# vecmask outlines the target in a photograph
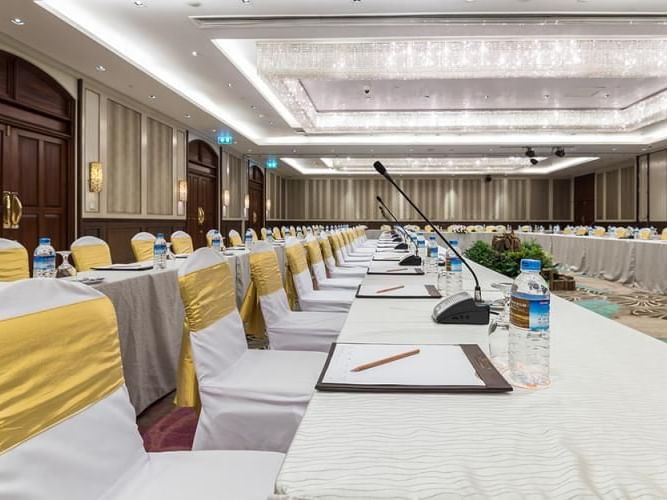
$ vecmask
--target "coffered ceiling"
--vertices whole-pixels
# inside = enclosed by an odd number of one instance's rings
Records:
[[[229,132],[236,141],[231,147],[242,154],[291,159],[280,166],[289,175],[358,173],[373,157],[404,158],[401,170],[438,173],[475,172],[553,174],[585,169],[596,162],[614,161],[664,145],[667,135],[667,64],[662,61],[667,48],[667,6],[663,0],[410,0],[249,0],[3,0],[4,35],[51,57],[78,72],[155,107],[210,138]],[[533,146],[541,162],[526,168],[525,147]],[[553,157],[553,146],[565,147],[566,159]],[[12,16],[26,20],[22,27],[10,24]]]

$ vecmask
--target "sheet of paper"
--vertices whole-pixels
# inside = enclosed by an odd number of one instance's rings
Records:
[[[385,284],[367,285],[361,285],[358,294],[359,296],[386,297],[419,297],[430,298],[432,297],[424,285],[405,285],[401,288],[380,293],[376,292],[399,286],[403,286],[399,283],[394,284],[386,283]]]
[[[323,379],[323,383],[374,385],[410,385],[431,386],[446,385],[485,386],[459,345],[396,345],[374,344],[337,344],[327,370]],[[420,349],[418,354],[359,372],[350,371],[360,365],[405,352]]]
[[[95,269],[101,270],[108,269],[115,269],[124,270],[122,269],[131,270],[140,270],[149,269],[153,267],[153,263],[136,263],[122,264],[113,264],[109,266],[95,266]]]

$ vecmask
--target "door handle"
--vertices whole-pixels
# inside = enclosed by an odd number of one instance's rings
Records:
[[[203,225],[205,221],[205,213],[203,208],[202,207],[198,207],[197,210],[198,218],[197,218],[199,226],[203,226]]]
[[[12,193],[3,190],[2,195],[2,208],[3,212],[2,223],[2,229],[11,229],[12,209]]]
[[[20,222],[22,218],[23,212],[23,205],[17,193],[12,193],[12,199],[11,224],[11,229],[19,229]]]

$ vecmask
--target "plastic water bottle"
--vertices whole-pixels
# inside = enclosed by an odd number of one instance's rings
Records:
[[[218,230],[215,230],[211,238],[211,245],[212,249],[218,252],[222,251],[221,250],[221,236]]]
[[[510,374],[515,385],[531,388],[536,388],[550,385],[550,340],[550,296],[547,284],[540,274],[541,264],[540,260],[521,259],[521,272],[513,283],[510,302],[510,326],[508,351]]]
[[[272,232],[268,229],[266,231],[266,235],[267,241],[271,244],[273,244],[273,236]]]
[[[447,269],[446,288],[446,295],[448,296],[460,292],[462,289],[462,261],[452,250],[448,248],[447,252],[446,271]],[[450,240],[450,244],[458,251],[458,240]]]
[[[157,269],[166,269],[167,265],[167,246],[166,241],[162,233],[158,233],[154,243],[154,267]]]
[[[33,265],[33,278],[56,278],[56,254],[55,249],[51,246],[49,238],[40,238],[38,247],[34,250]]]
[[[426,247],[426,243],[423,232],[419,231],[417,235],[418,256],[419,255],[422,259],[422,263],[424,263],[426,259],[427,255]]]
[[[425,262],[425,274],[427,283],[432,284],[436,284],[437,278],[437,270],[439,250],[435,234],[430,234],[427,246],[427,254]]]
[[[245,233],[245,245],[246,249],[250,249],[253,240],[252,235],[252,233],[249,228],[248,228]]]

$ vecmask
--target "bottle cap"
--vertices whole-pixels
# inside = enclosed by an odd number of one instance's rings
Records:
[[[164,238],[164,237],[163,233],[157,233],[157,238]]]
[[[39,241],[39,245],[50,245],[50,238],[40,238]]]
[[[541,261],[534,259],[522,259],[520,263],[520,267],[521,271],[535,271],[539,272],[541,269]]]

